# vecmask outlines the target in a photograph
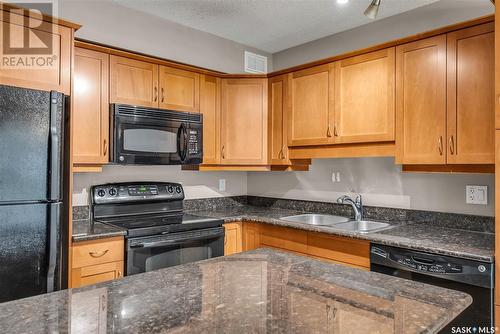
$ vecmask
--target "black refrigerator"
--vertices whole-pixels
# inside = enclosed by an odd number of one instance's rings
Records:
[[[62,93],[34,90],[0,85],[0,302],[4,302],[58,290],[63,288],[65,267],[64,260],[66,251],[64,245],[68,240],[64,236],[65,228],[63,190],[65,145],[64,134],[67,120],[65,120],[66,98]]]

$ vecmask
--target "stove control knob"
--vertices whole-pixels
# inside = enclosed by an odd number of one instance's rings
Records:
[[[172,194],[174,190],[172,186],[168,186],[167,189],[168,193]]]
[[[97,193],[99,197],[104,197],[105,195],[106,194],[104,189],[99,189]]]
[[[179,186],[176,187],[176,191],[179,195],[182,191],[182,188]]]
[[[112,196],[118,195],[117,194],[117,190],[115,188],[111,188],[109,191],[109,195]]]

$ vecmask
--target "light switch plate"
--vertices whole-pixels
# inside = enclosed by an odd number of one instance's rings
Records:
[[[226,189],[226,180],[224,179],[219,179],[219,191],[225,191]]]
[[[487,205],[488,203],[488,191],[488,187],[486,186],[477,186],[467,185],[466,188],[466,203],[469,204],[474,204]]]

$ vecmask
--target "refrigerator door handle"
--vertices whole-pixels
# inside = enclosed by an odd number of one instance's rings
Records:
[[[50,156],[49,179],[49,200],[57,201],[61,199],[61,185],[62,163],[62,146],[64,110],[64,95],[53,90],[50,95]]]
[[[60,289],[60,285],[58,281],[61,275],[56,275],[56,270],[58,270],[59,246],[59,237],[62,203],[57,203],[49,206],[49,232],[48,230],[49,243],[48,252],[49,250],[48,259],[47,286],[47,293],[51,292],[56,291]]]

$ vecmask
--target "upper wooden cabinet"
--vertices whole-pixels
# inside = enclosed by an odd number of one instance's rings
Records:
[[[203,116],[203,164],[218,164],[220,161],[220,99],[221,79],[206,75],[201,75],[200,84],[200,111]]]
[[[268,117],[267,94],[267,79],[222,79],[222,86],[221,132],[221,163],[229,165],[265,165],[268,163],[267,154],[267,135]]]
[[[110,103],[119,103],[149,107],[158,107],[158,65],[128,58],[111,55],[110,58]]]
[[[71,90],[71,63],[74,29],[67,26],[60,25],[45,21],[33,16],[26,20],[22,9],[0,10],[0,36],[9,36],[7,43],[0,43],[0,55],[11,56],[16,65],[0,67],[0,84],[48,91],[54,90],[70,96]],[[14,48],[24,47],[28,46],[33,47],[32,42],[38,48],[47,49],[45,54],[45,50],[30,55],[30,50],[20,54],[9,54],[7,48],[9,44]],[[17,61],[19,55],[24,60],[26,55],[37,57],[36,63],[42,66],[31,65],[21,66]],[[25,22],[29,22],[30,28],[25,27]],[[27,36],[34,36],[28,40]]]
[[[356,143],[394,141],[395,137],[395,48],[388,48],[335,62],[335,110],[334,139],[335,143]]]
[[[495,64],[494,31],[494,22],[454,32],[447,34],[447,105],[448,109],[447,120],[447,164],[494,164],[495,159],[495,144],[494,77]]]
[[[74,71],[74,91],[73,95],[74,107],[72,120],[73,122],[73,161],[75,165],[82,164],[101,165],[108,163],[109,127],[109,96],[108,92],[109,76],[109,55],[104,53],[94,51],[80,48],[75,48]]]
[[[333,143],[333,105],[330,96],[333,96],[333,70],[330,69],[331,65],[327,64],[292,73],[291,86],[291,108],[288,131],[288,146],[318,145]]]
[[[446,164],[446,158],[446,35],[442,35],[398,46],[396,50],[396,116],[397,122],[396,143],[397,147],[396,154],[397,163],[408,164]]]
[[[165,66],[160,66],[159,69],[160,72],[159,77],[160,82],[159,87],[160,91],[159,104],[159,108],[191,112],[199,112],[199,79],[200,75],[197,73],[188,71]]]
[[[288,120],[290,96],[289,81],[291,77],[287,74],[282,75],[270,78],[268,84],[269,112],[269,152],[271,165],[286,165],[290,164],[288,157],[287,134],[287,125]]]

